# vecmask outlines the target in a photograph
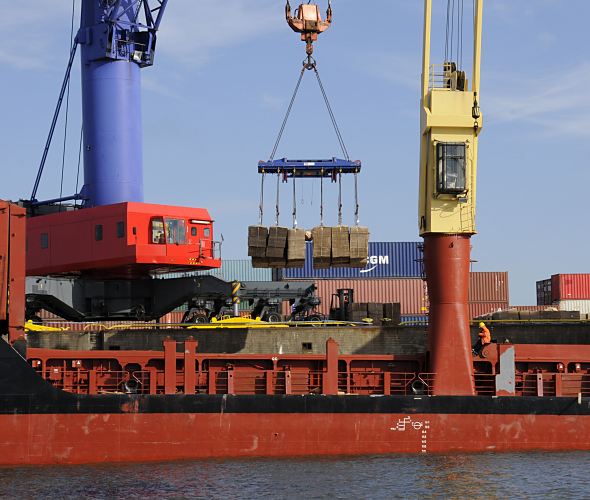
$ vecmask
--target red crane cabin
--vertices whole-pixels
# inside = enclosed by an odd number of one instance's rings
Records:
[[[221,261],[215,254],[215,245],[213,241],[213,221],[206,209],[130,202],[64,212],[30,218],[27,223],[26,273],[30,275],[98,274],[102,277],[117,276],[134,276],[177,271],[203,270],[220,267]]]

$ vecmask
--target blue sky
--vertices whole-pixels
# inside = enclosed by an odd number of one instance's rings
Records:
[[[486,123],[480,138],[477,234],[473,239],[474,271],[509,271],[512,304],[535,303],[535,281],[555,273],[590,272],[587,255],[590,244],[587,203],[590,172],[588,161],[590,57],[587,48],[588,0],[487,0],[485,4],[481,104]],[[305,46],[283,21],[283,0],[170,0],[159,36],[155,67],[143,70],[144,184],[146,202],[208,207],[224,237],[223,257],[238,258],[246,256],[246,226],[257,221],[260,179],[256,171],[257,160],[268,158],[303,59]],[[364,170],[359,179],[362,224],[369,225],[372,241],[409,241],[418,239],[417,222],[419,130],[419,86],[421,66],[422,0],[333,0],[334,24],[316,43],[317,64],[351,157],[362,160]],[[0,145],[3,173],[2,198],[29,197],[68,58],[71,0],[22,0],[5,6],[0,22],[0,64],[2,68],[2,103]],[[332,157],[340,152],[311,72],[305,78],[277,157]],[[71,88],[64,193],[74,192],[80,124],[79,63],[75,65]],[[64,122],[60,121],[38,197],[53,197],[59,194]],[[319,222],[319,185],[313,181],[296,185],[299,227],[312,227]],[[444,48],[444,0],[435,0],[433,62],[441,61]],[[325,184],[325,223],[336,223],[336,187]],[[281,222],[290,225],[292,197],[290,184],[281,188]],[[344,179],[344,222],[353,221],[352,179]],[[265,223],[272,224],[275,183],[266,192]]]

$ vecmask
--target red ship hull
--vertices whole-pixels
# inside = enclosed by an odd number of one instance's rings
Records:
[[[267,413],[235,414],[186,414],[57,414],[0,415],[0,463],[7,465],[54,464],[171,460],[228,457],[335,455],[547,450],[590,450],[590,415],[558,416],[554,415],[428,414],[271,414]]]

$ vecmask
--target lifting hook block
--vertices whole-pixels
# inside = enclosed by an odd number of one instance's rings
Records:
[[[323,32],[329,28],[332,20],[332,12],[331,3],[329,0],[326,15],[326,21],[322,20],[319,8],[316,4],[306,3],[308,4],[301,3],[292,16],[291,12],[291,7],[288,0],[285,7],[285,15],[288,25],[296,32],[301,33],[301,40],[306,42],[306,52],[309,57],[313,52],[313,42],[317,40],[318,34]]]

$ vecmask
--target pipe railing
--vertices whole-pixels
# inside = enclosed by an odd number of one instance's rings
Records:
[[[162,394],[167,393],[167,386],[178,393],[196,394],[267,395],[290,395],[323,394],[327,371],[302,369],[265,369],[216,367],[194,372],[193,382],[186,386],[187,374],[182,370],[172,371],[172,381],[166,384],[167,370],[152,368],[144,370],[113,370],[72,368],[61,366],[52,366],[37,370],[40,375],[58,389],[77,394]],[[410,396],[431,395],[435,374],[429,373],[395,372],[377,370],[359,371],[337,372],[337,395],[377,395]],[[590,373],[560,373],[540,372],[536,373],[517,373],[515,379],[515,396],[574,397],[590,397]],[[496,396],[496,374],[474,374],[476,396]]]

